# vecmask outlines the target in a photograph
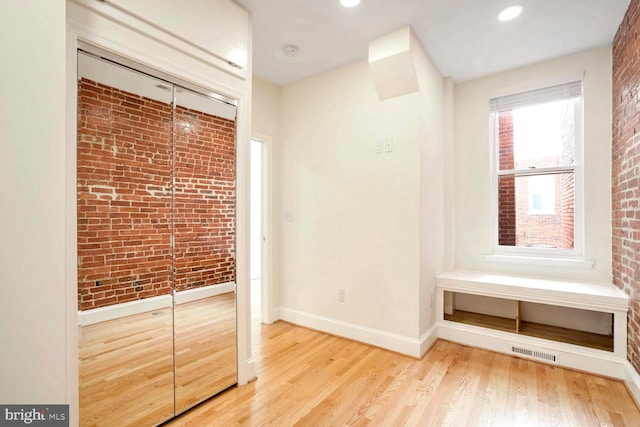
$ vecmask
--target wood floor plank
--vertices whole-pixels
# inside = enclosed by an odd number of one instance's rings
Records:
[[[271,325],[260,325],[261,345],[255,356],[259,370],[257,380],[245,386],[234,388],[199,406],[169,423],[170,427],[187,426],[314,426],[484,426],[510,427],[515,426],[640,426],[640,412],[622,382],[444,341],[437,341],[424,358],[419,360],[282,322]]]

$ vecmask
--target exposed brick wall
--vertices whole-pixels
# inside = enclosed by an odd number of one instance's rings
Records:
[[[499,212],[498,215],[499,245],[510,246],[516,246],[516,182],[515,177],[504,176],[499,178],[498,187]],[[500,170],[512,170],[514,167],[514,155],[513,140],[514,136],[513,125],[513,117],[511,111],[499,112],[499,166]]]
[[[175,266],[175,282],[179,290],[235,280],[234,222],[235,204],[235,131],[234,122],[178,107],[174,124],[172,106],[83,79],[79,83],[78,112],[78,160],[78,308],[84,310],[171,293],[174,282],[172,267]],[[172,165],[174,126],[176,131],[175,140],[175,173]],[[175,232],[175,260],[171,245],[171,231]],[[177,188],[172,195],[173,172]],[[188,120],[191,126],[187,132],[184,125]]]
[[[575,240],[575,175],[571,174],[563,174],[559,176],[560,186],[560,205],[559,212],[561,219],[561,239],[560,248],[574,248]],[[576,159],[575,154],[575,113],[573,108],[569,108],[565,115],[562,127],[563,131],[562,140],[563,138],[562,165],[574,164]]]
[[[640,373],[640,178],[640,137],[633,137],[640,133],[640,101],[639,97],[640,77],[640,0],[632,0],[613,42],[613,101],[612,170],[613,282],[630,296],[631,302],[628,317],[628,358],[636,370]]]

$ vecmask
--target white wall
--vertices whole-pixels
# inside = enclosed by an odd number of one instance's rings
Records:
[[[252,83],[252,137],[263,140],[263,147],[266,151],[266,155],[270,161],[270,168],[266,170],[267,186],[267,196],[272,204],[266,208],[269,210],[267,220],[270,226],[270,244],[266,246],[271,252],[265,259],[271,269],[271,300],[272,308],[280,305],[280,263],[280,226],[282,217],[280,207],[280,121],[280,87],[254,75]]]
[[[435,273],[440,267],[443,248],[443,123],[443,78],[421,49],[414,57],[421,91],[379,102],[367,61],[360,61],[281,88],[281,230],[281,305],[283,310],[297,312],[338,324],[358,327],[372,334],[389,334],[416,340],[433,324],[428,299],[435,286]],[[376,140],[393,138],[393,153],[376,154]],[[345,302],[336,301],[339,288],[345,291]]]
[[[65,2],[45,0],[23,2],[0,0],[0,46],[3,53],[2,77],[0,81],[0,237],[0,379],[0,403],[68,403],[67,388],[65,250]]]
[[[448,206],[445,199],[447,182],[446,167],[446,155],[445,124],[451,113],[447,106],[453,103],[453,91],[446,89],[444,79],[427,54],[421,47],[413,49],[413,59],[420,89],[421,108],[419,112],[421,124],[420,145],[420,276],[419,301],[419,336],[424,335],[435,322],[435,299],[436,276],[444,270],[447,256],[446,249],[447,241],[451,239],[450,230],[446,224]],[[419,42],[414,38],[414,45],[419,47]]]
[[[280,88],[274,84],[255,75],[254,74],[252,84],[252,131],[278,140],[279,133],[280,115]]]
[[[419,96],[414,94],[379,102],[366,61],[361,61],[282,88],[282,124],[281,185],[284,216],[291,213],[291,222],[282,222],[281,287],[281,305],[286,308],[415,338],[418,333],[419,225],[420,197]],[[375,154],[375,139],[394,138],[394,152],[387,154]],[[338,289],[345,289],[345,303],[336,301]]]
[[[611,281],[611,208],[610,187],[611,163],[611,47],[604,47],[459,84],[455,88],[454,124],[455,158],[455,199],[454,203],[455,251],[455,268],[468,269],[552,277],[560,279],[578,279],[598,281]],[[501,92],[521,89],[537,84],[582,76],[584,72],[584,94],[585,224],[585,258],[595,262],[594,268],[588,270],[528,265],[511,265],[487,262],[484,257],[492,251],[491,183],[488,99]]]

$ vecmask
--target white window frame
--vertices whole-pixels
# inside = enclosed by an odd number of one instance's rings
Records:
[[[593,263],[583,260],[584,248],[584,164],[583,156],[584,142],[584,122],[583,118],[584,102],[584,91],[580,80],[580,94],[574,105],[575,123],[575,166],[569,166],[537,168],[528,171],[516,170],[499,170],[499,124],[497,118],[498,112],[520,107],[563,99],[560,97],[550,98],[536,102],[530,100],[529,94],[536,92],[544,92],[553,86],[541,87],[505,94],[496,98],[503,98],[511,96],[519,96],[523,99],[522,104],[500,110],[490,109],[491,181],[492,224],[491,241],[492,253],[486,257],[487,261],[514,263],[525,263],[559,265],[578,268],[592,268]],[[507,175],[516,176],[528,176],[567,172],[574,172],[574,187],[575,194],[574,207],[574,249],[520,247],[499,245],[499,207],[498,182],[499,176]],[[577,81],[566,81],[567,85]]]

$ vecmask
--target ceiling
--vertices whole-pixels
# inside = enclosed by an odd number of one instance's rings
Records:
[[[452,77],[456,81],[462,81],[611,43],[630,1],[622,0],[363,0],[359,6],[349,9],[341,7],[338,0],[235,0],[253,14],[253,73],[280,86],[368,57],[368,41],[410,24],[426,50],[443,75]],[[525,8],[523,14],[514,21],[504,23],[497,20],[497,15],[503,8],[513,4],[522,4]],[[281,48],[288,43],[300,47],[296,57],[288,57]]]

